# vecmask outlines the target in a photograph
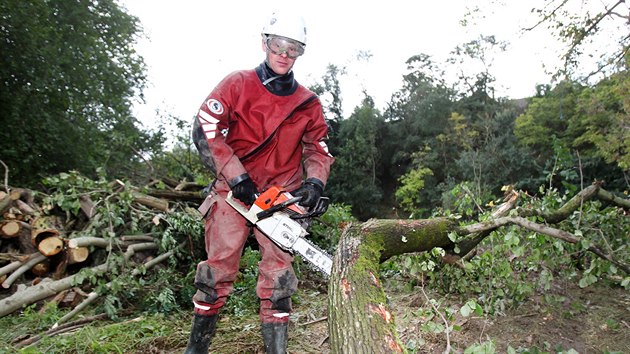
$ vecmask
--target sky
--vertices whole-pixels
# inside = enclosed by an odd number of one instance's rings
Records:
[[[551,79],[544,69],[557,55],[557,42],[541,31],[522,34],[522,27],[533,25],[536,20],[530,13],[531,8],[542,0],[521,1],[497,0],[406,1],[394,0],[385,1],[323,0],[305,3],[274,0],[265,1],[235,0],[230,1],[190,0],[171,1],[141,0],[119,0],[129,13],[139,18],[146,35],[135,47],[148,66],[148,86],[145,92],[145,102],[138,102],[133,108],[141,122],[148,127],[154,126],[158,114],[175,116],[185,120],[192,119],[202,102],[218,82],[232,71],[254,68],[264,60],[260,32],[264,22],[273,9],[288,6],[301,13],[306,21],[308,37],[305,54],[297,60],[294,69],[296,80],[306,86],[320,81],[330,63],[346,69],[347,73],[341,79],[344,117],[348,117],[362,100],[364,91],[374,99],[377,108],[384,109],[392,94],[402,88],[402,78],[406,71],[405,61],[413,55],[428,54],[438,63],[443,63],[456,46],[477,39],[482,35],[494,35],[500,40],[509,42],[508,51],[496,56],[491,63],[491,72],[497,79],[497,94],[502,97],[519,98],[534,95],[536,84],[549,83]],[[465,28],[459,23],[476,7],[482,9]],[[368,61],[356,59],[359,52],[368,52],[371,56]]]

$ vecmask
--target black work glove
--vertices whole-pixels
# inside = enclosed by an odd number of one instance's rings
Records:
[[[257,188],[253,182],[248,176],[240,182],[232,187],[233,196],[242,202],[247,205],[252,205],[256,199],[258,192]]]
[[[313,178],[308,178],[302,186],[290,193],[295,197],[301,196],[302,198],[299,202],[299,204],[310,209],[316,205],[323,193],[323,182],[317,179]]]

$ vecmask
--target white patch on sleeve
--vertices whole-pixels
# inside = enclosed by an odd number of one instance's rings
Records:
[[[213,123],[215,124],[219,122],[219,120],[211,116],[211,115],[204,111],[200,109],[198,113],[198,116],[204,120],[209,123]]]
[[[215,124],[202,124],[202,129],[203,127],[204,132],[215,131],[217,130],[217,125]]]
[[[329,151],[327,144],[323,141],[320,141],[319,143],[322,148],[328,155],[328,156],[332,157],[332,156]]]
[[[217,136],[218,124],[219,120],[215,118],[206,112],[200,109],[198,113],[199,122],[207,140],[209,141],[213,140]]]
[[[205,132],[206,139],[209,140],[213,140],[216,136],[216,131],[208,131],[210,132]]]

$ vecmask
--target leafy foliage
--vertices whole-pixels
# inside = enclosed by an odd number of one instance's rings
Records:
[[[21,1],[10,0],[0,3],[0,76],[2,80],[0,87],[0,111],[5,129],[0,130],[0,149],[3,153],[3,161],[11,168],[13,184],[33,186],[44,176],[75,169],[92,176],[100,166],[113,175],[132,171],[141,154],[161,148],[162,138],[160,134],[154,134],[141,130],[137,121],[131,114],[131,99],[141,93],[146,81],[144,61],[132,48],[140,31],[138,19],[125,13],[114,0],[99,1],[85,0],[71,2],[54,0]]]
[[[366,98],[362,107],[356,109],[353,115],[348,121],[344,121],[344,125],[339,134],[339,139],[345,143],[339,150],[336,160],[335,167],[331,174],[327,189],[335,202],[341,201],[353,205],[355,214],[364,218],[376,215],[379,204],[383,197],[379,179],[383,171],[381,167],[383,163],[380,147],[382,143],[382,119],[370,98]]]
[[[437,289],[445,294],[458,294],[469,297],[474,297],[485,313],[494,314],[501,313],[518,306],[537,292],[544,292],[550,289],[556,278],[571,279],[579,283],[580,287],[586,287],[598,281],[610,282],[630,290],[630,277],[621,273],[614,265],[585,251],[593,244],[603,247],[610,256],[626,264],[630,261],[630,247],[627,236],[630,232],[630,220],[617,208],[603,205],[598,201],[585,202],[580,213],[576,213],[561,224],[560,228],[581,238],[581,243],[572,244],[531,232],[525,232],[514,226],[495,231],[480,244],[476,255],[459,266],[445,264],[440,261],[444,251],[438,248],[426,253],[400,257],[383,265],[386,273],[396,269],[415,280],[412,285],[424,282],[430,289]],[[520,207],[545,210],[556,209],[570,199],[574,194],[567,192],[562,193],[557,189],[543,189],[541,198],[530,198]],[[453,210],[463,215],[471,214],[471,204],[461,203]],[[487,214],[480,214],[479,217],[482,221]]]

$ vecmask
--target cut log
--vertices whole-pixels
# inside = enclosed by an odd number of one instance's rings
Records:
[[[44,239],[40,241],[37,247],[40,252],[44,255],[48,257],[53,256],[57,254],[63,250],[64,241],[60,237],[52,236]]]
[[[0,318],[21,308],[22,306],[30,304],[54,295],[63,290],[71,288],[75,284],[77,283],[77,279],[82,275],[77,274],[55,281],[44,281],[36,285],[31,286],[4,299],[0,300]],[[100,274],[110,269],[110,265],[107,263],[91,268],[91,271],[96,274]],[[2,284],[4,285],[7,281]]]
[[[41,254],[37,253],[32,254],[27,256],[22,256],[9,254],[7,255],[3,255],[3,260],[11,260],[12,262],[0,268],[0,275],[8,274],[14,271],[22,266],[24,262],[26,262],[33,258],[37,257]]]
[[[180,183],[173,189],[176,191],[200,190],[206,187],[195,182],[190,182],[184,181]]]
[[[56,237],[60,235],[61,229],[61,223],[60,219],[54,216],[41,216],[34,219],[31,224],[31,241],[33,245],[37,247],[40,242],[44,239],[51,237]]]
[[[197,202],[203,202],[204,198],[201,191],[179,191],[161,190],[157,190],[151,189],[153,190],[148,191],[148,194],[154,197],[167,199],[170,200],[186,201]]]
[[[4,191],[0,191],[0,213],[2,213],[9,208],[11,204],[11,200],[9,195],[5,192]]]
[[[91,219],[95,214],[95,207],[94,203],[90,198],[90,197],[86,195],[83,195],[79,197],[80,203],[80,208],[85,215],[89,218]]]
[[[75,248],[68,248],[67,253],[68,251],[68,264],[74,264],[84,262],[88,257],[90,252],[88,247],[79,247]]]
[[[50,260],[47,259],[42,262],[35,264],[31,269],[31,271],[35,276],[42,277],[49,273],[50,271]]]
[[[22,200],[23,201],[29,204],[33,204],[34,200],[33,194],[31,190],[23,188],[12,188],[9,194],[12,201]]]
[[[33,216],[36,216],[40,213],[34,209],[36,208],[30,204],[29,204],[25,202],[20,199],[16,201],[15,202],[16,207],[20,210],[22,214]]]
[[[18,237],[22,234],[30,235],[31,229],[30,225],[25,222],[17,220],[4,220],[0,222],[0,237],[5,238],[13,238]]]
[[[163,211],[168,211],[168,201],[163,199],[148,195],[135,191],[133,191],[132,194],[134,201],[140,204],[156,209]]]

